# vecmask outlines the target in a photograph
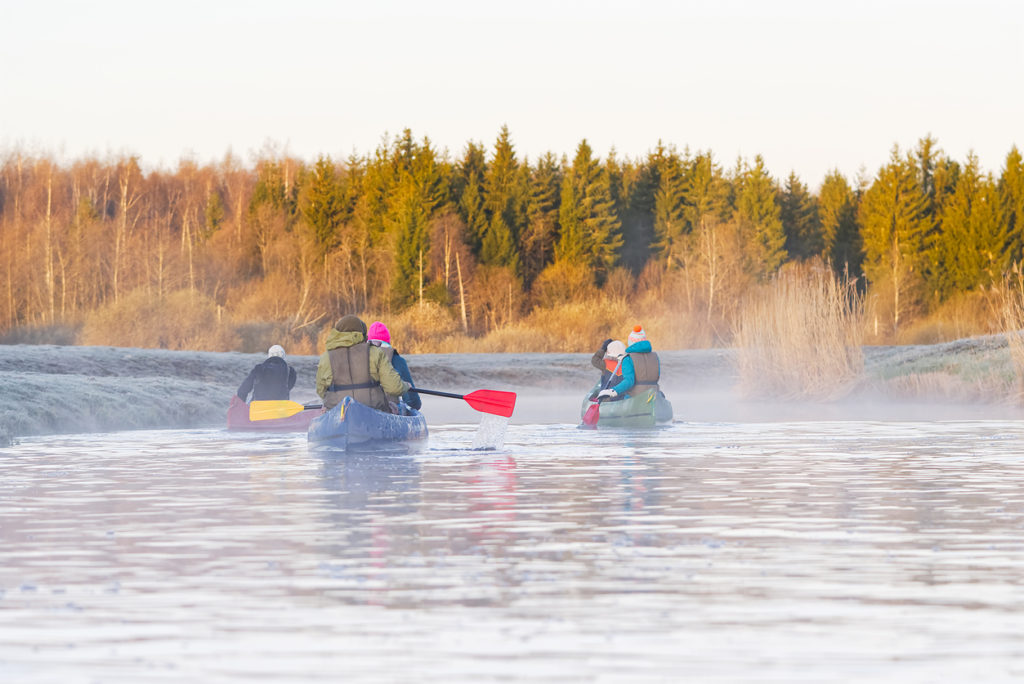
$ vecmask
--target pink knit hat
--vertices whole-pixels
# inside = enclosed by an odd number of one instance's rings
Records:
[[[388,329],[381,321],[375,321],[369,327],[367,335],[367,340],[377,340],[389,343],[391,342],[390,334]]]

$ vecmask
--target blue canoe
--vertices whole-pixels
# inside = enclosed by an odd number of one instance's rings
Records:
[[[307,430],[308,443],[312,446],[340,450],[391,450],[397,448],[407,449],[426,439],[428,435],[426,420],[420,412],[409,409],[409,415],[398,415],[375,410],[349,397],[344,397],[338,405],[314,419]]]

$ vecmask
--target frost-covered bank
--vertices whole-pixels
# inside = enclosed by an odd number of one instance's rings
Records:
[[[0,439],[27,435],[149,428],[186,428],[222,426],[229,399],[250,369],[264,357],[260,354],[189,352],[128,348],[37,345],[0,345]],[[677,420],[763,420],[807,418],[875,417],[867,409],[886,399],[951,405],[972,402],[986,411],[1014,412],[1006,399],[1016,385],[1005,339],[992,335],[937,345],[865,348],[865,378],[860,391],[826,407],[810,403],[745,400],[737,395],[733,350],[693,350],[661,352],[664,390],[676,406]],[[587,354],[426,354],[408,356],[418,386],[460,392],[483,388],[515,390],[520,396],[514,420],[521,422],[572,422],[578,419],[579,402],[596,377]],[[291,398],[304,403],[318,400],[313,390],[317,356],[289,356],[288,361],[298,370],[298,380]],[[458,401],[425,398],[425,412],[431,422],[475,420],[475,416]],[[899,416],[888,406],[878,417]],[[957,411],[942,411],[940,418],[957,417]]]

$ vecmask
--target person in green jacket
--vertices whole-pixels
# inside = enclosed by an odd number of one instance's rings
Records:
[[[355,315],[346,315],[340,319],[329,333],[325,345],[326,349],[320,358],[316,378],[316,390],[327,410],[331,409],[346,396],[350,396],[361,403],[381,411],[390,412],[390,401],[397,401],[411,386],[402,379],[393,367],[384,350],[367,342],[367,325]]]

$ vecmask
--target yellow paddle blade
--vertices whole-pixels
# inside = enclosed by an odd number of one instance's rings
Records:
[[[301,412],[305,409],[304,405],[297,402],[286,400],[262,400],[260,401],[251,401],[249,408],[249,420],[253,421],[286,418]]]

